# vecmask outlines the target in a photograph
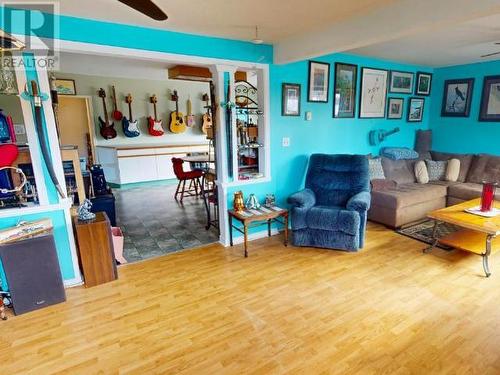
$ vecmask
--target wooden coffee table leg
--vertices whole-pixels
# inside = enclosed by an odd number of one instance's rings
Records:
[[[486,239],[486,250],[485,254],[482,255],[483,261],[483,269],[485,273],[486,277],[490,277],[491,273],[489,269],[489,267],[488,258],[491,253],[491,242],[494,236],[490,235],[488,235]]]
[[[247,257],[248,257],[247,244],[248,236],[248,232],[247,225],[248,224],[244,223],[244,256]]]
[[[431,252],[438,243],[437,232],[438,222],[439,221],[435,220],[432,234],[432,244],[429,246],[423,249],[423,253],[426,253]]]

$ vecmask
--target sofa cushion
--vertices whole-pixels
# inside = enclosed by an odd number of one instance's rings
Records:
[[[432,143],[432,130],[417,130],[416,132],[415,151],[419,153],[419,155],[420,155],[424,153],[428,153],[431,149]]]
[[[447,195],[447,186],[438,184],[425,184],[412,183],[408,184],[399,185],[395,188],[382,191],[372,191],[372,205],[386,207],[394,209],[410,206],[421,203],[444,197]]]
[[[427,167],[425,161],[420,160],[416,163],[414,168],[415,174],[416,179],[418,184],[427,184],[429,181],[429,177]]]
[[[385,177],[384,172],[382,166],[381,159],[382,158],[378,157],[376,158],[372,158],[368,159],[369,165],[369,170],[370,180],[379,179],[385,179]]]
[[[387,179],[395,181],[399,184],[411,183],[415,182],[415,177],[413,171],[409,166],[412,162],[404,160],[393,160],[385,157],[381,157],[384,174]]]
[[[446,171],[448,162],[446,161],[441,161],[425,160],[426,165],[429,178],[429,181],[437,181],[444,180],[445,178]]]
[[[460,169],[459,176],[457,181],[461,182],[465,182],[470,168],[473,157],[473,154],[467,154],[447,153],[443,152],[431,151],[432,159],[437,161],[448,160],[454,158],[460,160]]]
[[[446,181],[450,181],[454,182],[458,180],[459,175],[460,171],[460,160],[458,159],[453,158],[448,161],[448,164],[446,169],[445,178]]]
[[[472,161],[471,166],[469,172],[467,176],[466,182],[478,183],[482,183],[483,181],[500,183],[500,156],[496,156],[484,154],[479,155],[475,155]]]
[[[359,232],[360,224],[360,216],[357,211],[351,211],[338,207],[316,206],[307,211],[306,221],[309,228],[332,231],[340,231],[351,235],[355,235]]]
[[[454,184],[449,186],[448,191],[448,196],[464,200],[469,200],[481,197],[482,191],[482,184],[470,183],[462,183],[458,184]],[[495,199],[500,200],[500,189],[496,189]]]
[[[418,159],[419,155],[416,151],[406,147],[385,147],[381,149],[380,153],[381,155],[389,158],[395,160]]]
[[[398,185],[395,181],[386,179],[374,179],[370,181],[371,186],[371,190],[384,190],[390,188],[394,188]]]

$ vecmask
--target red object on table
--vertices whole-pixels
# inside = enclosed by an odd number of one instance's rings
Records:
[[[491,211],[493,204],[495,193],[496,185],[498,184],[491,182],[483,182],[483,186],[481,200],[481,211],[483,212],[487,212]]]

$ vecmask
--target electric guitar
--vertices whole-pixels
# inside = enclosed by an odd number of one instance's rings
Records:
[[[186,122],[188,127],[192,127],[195,126],[195,117],[192,113],[192,104],[190,98],[188,98],[186,105],[187,113],[186,118]]]
[[[171,118],[169,128],[172,133],[181,133],[185,131],[186,130],[186,126],[184,120],[184,116],[183,114],[179,112],[178,105],[178,97],[177,92],[175,89],[174,92],[170,100],[175,101],[176,106],[176,110],[175,111],[171,113]]]
[[[381,129],[369,131],[369,141],[372,146],[378,145],[384,141],[387,137],[400,131],[399,127],[397,127],[392,130],[388,131],[386,131]]]
[[[104,115],[104,121],[99,115],[98,119],[100,128],[100,132],[101,136],[105,139],[114,139],[117,135],[113,122],[109,121],[105,98],[106,98],[106,94],[104,89],[100,88],[98,92],[99,97],[101,97],[103,105]]]
[[[117,99],[115,90],[115,86],[112,86],[113,102],[114,110],[113,108],[112,116],[114,119],[114,120],[118,121],[122,120],[123,116],[123,114],[118,110],[117,105]]]
[[[208,129],[212,127],[212,117],[210,113],[211,106],[209,106],[209,96],[208,94],[204,94],[202,100],[204,100],[206,103],[205,107],[207,111],[203,116],[202,126],[201,129],[204,134],[208,134]]]
[[[129,114],[129,118],[123,117],[122,121],[123,131],[126,137],[136,137],[140,135],[140,132],[138,128],[138,121],[136,118],[135,122],[133,119],[131,103],[132,103],[132,98],[131,94],[128,94],[125,99],[126,103],[128,104]]]
[[[164,131],[162,127],[162,122],[160,118],[158,121],[156,102],[157,104],[157,98],[155,94],[152,94],[154,95],[150,97],[150,103],[154,104],[153,105],[154,111],[154,118],[150,116],[149,118],[148,116],[148,131],[150,135],[155,136],[160,136],[164,134]]]

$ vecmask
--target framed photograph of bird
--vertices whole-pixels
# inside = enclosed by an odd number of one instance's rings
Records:
[[[500,121],[500,75],[495,76],[486,76],[484,79],[479,118],[479,121]]]
[[[472,95],[474,82],[474,78],[468,78],[466,79],[460,79],[446,80],[444,83],[444,89],[441,116],[446,117],[469,117]]]

